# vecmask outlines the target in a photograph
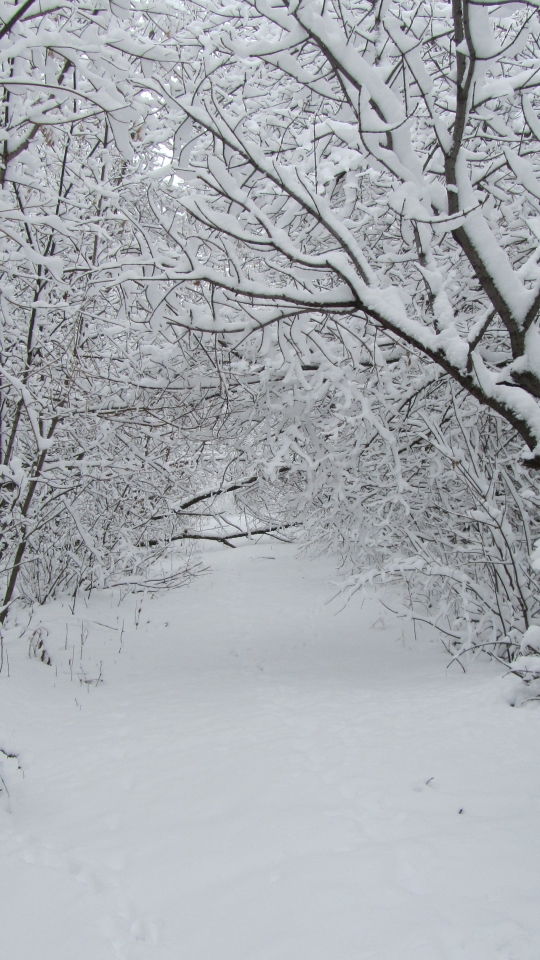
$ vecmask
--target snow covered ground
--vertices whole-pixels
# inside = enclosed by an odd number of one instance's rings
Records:
[[[540,955],[540,711],[535,704],[513,711],[500,694],[499,670],[483,662],[464,676],[458,668],[448,671],[440,643],[412,640],[377,602],[357,599],[339,616],[327,604],[331,563],[298,559],[293,546],[269,542],[207,551],[211,572],[185,589],[144,601],[94,594],[88,606],[79,601],[74,614],[59,602],[39,611],[50,632],[41,636],[53,665],[28,656],[28,643],[8,644],[10,675],[0,676],[0,747],[20,760],[4,758],[3,775],[11,795],[0,794],[0,955],[7,960],[405,960],[537,960]]]

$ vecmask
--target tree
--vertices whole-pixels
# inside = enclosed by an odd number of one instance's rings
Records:
[[[183,238],[173,270],[162,265],[162,277],[184,281],[181,295],[176,287],[163,302],[173,323],[213,331],[251,333],[277,322],[312,340],[329,324],[365,339],[386,330],[389,351],[406,345],[440,367],[471,395],[506,419],[527,443],[529,465],[538,465],[540,376],[537,317],[540,304],[538,211],[540,182],[536,177],[540,133],[536,87],[538,21],[534,3],[513,3],[511,18],[498,3],[336,2],[205,4],[202,16],[179,36],[178,64],[146,84],[176,124],[177,166],[191,182],[181,201],[198,226],[195,236]]]
[[[3,97],[0,209],[1,340],[0,351],[0,580],[2,584],[1,625],[15,597],[44,601],[59,591],[106,584],[179,581],[191,575],[197,564],[177,564],[173,573],[160,571],[156,563],[167,549],[177,521],[174,506],[214,473],[206,447],[213,445],[227,412],[221,395],[205,379],[209,361],[196,338],[178,340],[158,327],[147,328],[138,308],[136,273],[130,272],[134,260],[141,275],[150,270],[146,256],[144,220],[150,216],[145,181],[159,174],[160,126],[152,121],[152,106],[124,83],[126,76],[141,78],[158,47],[144,36],[152,27],[150,20],[136,21],[122,3],[99,9],[72,3],[28,4],[17,6],[0,31]],[[136,160],[132,143],[139,143]]]
[[[538,17],[533,3],[512,4],[512,15],[496,3],[328,2],[257,3],[208,3],[178,35],[178,65],[148,80],[148,89],[176,129],[172,176],[156,189],[153,208],[167,238],[168,256],[153,259],[163,292],[155,309],[173,327],[207,332],[246,365],[244,381],[260,385],[259,424],[265,423],[267,449],[260,461],[286,465],[308,477],[308,517],[319,506],[319,537],[332,528],[343,549],[354,512],[354,540],[387,570],[416,569],[428,608],[439,608],[445,589],[454,582],[445,608],[457,632],[449,636],[461,647],[481,643],[508,654],[536,615],[537,579],[528,559],[537,533],[537,480],[522,469],[540,467],[539,225]],[[446,576],[448,585],[434,593],[426,588],[430,577]],[[444,523],[444,536],[438,537],[434,518]]]

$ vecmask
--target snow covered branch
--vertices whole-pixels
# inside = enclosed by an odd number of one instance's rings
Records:
[[[540,125],[534,78],[540,62],[538,14],[527,3],[514,4],[512,17],[497,3],[416,4],[410,3],[301,3],[248,3],[238,7],[212,1],[177,37],[181,60],[171,72],[146,81],[151,94],[167,113],[179,116],[173,162],[184,182],[166,180],[159,189],[160,203],[170,226],[168,252],[153,261],[170,290],[160,303],[164,319],[195,329],[248,336],[269,323],[302,325],[331,339],[335,319],[355,337],[370,318],[372,331],[385,330],[436,364],[479,401],[503,416],[526,442],[529,466],[540,466],[540,353],[537,319],[540,306],[540,159]],[[267,301],[281,306],[269,317]]]

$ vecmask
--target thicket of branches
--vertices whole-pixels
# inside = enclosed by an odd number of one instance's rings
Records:
[[[6,605],[11,600],[9,576],[39,597],[79,576],[56,552],[55,524],[61,523],[77,565],[98,577],[134,576],[170,539],[206,534],[205,521],[226,540],[232,518],[210,504],[217,491],[235,488],[245,527],[255,521],[272,528],[301,520],[311,544],[339,550],[347,569],[347,590],[369,581],[402,581],[403,610],[440,628],[454,657],[479,648],[507,660],[533,650],[539,600],[535,548],[538,531],[540,443],[540,178],[539,22],[536,2],[313,0],[184,3],[5,4],[0,40],[3,88],[2,248],[4,335],[2,367]],[[182,520],[191,503],[211,517]]]
[[[36,4],[5,8],[11,17],[0,32],[3,82],[0,210],[1,336],[0,351],[0,576],[3,584],[2,623],[16,597],[42,602],[59,592],[97,585],[181,582],[195,571],[198,563],[188,555],[164,573],[158,562],[177,533],[181,512],[183,537],[200,529],[200,521],[179,508],[204,484],[218,485],[223,477],[234,409],[215,377],[215,364],[197,334],[180,337],[156,324],[138,307],[138,278],[154,271],[145,236],[154,218],[148,203],[148,180],[160,172],[151,113],[141,97],[123,98],[122,79],[143,76],[146,63],[128,53],[146,46],[136,31],[126,30],[121,7],[105,10],[78,4]]]

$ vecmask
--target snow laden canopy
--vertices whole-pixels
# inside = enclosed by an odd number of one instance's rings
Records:
[[[205,523],[231,527],[212,500],[223,491],[236,498],[237,533],[301,522],[312,542],[338,550],[352,567],[350,587],[374,578],[407,577],[412,604],[422,597],[428,623],[445,624],[449,643],[515,649],[540,614],[534,542],[539,538],[540,466],[540,350],[537,315],[540,302],[539,19],[534,3],[293,2],[191,3],[37,1],[0,7],[0,56],[3,93],[0,208],[2,292],[2,620],[16,595],[45,598],[73,584],[141,583],[149,566],[172,541],[206,537]]]
[[[246,336],[275,324],[297,346],[304,366],[321,350],[321,331],[366,340],[365,323],[390,335],[381,351],[410,347],[437,364],[469,393],[505,418],[526,442],[529,465],[540,466],[540,342],[537,324],[540,294],[539,68],[537,3],[323,2],[212,2],[178,36],[180,61],[146,83],[175,126],[174,167],[186,183],[180,203],[191,217],[188,230],[166,223],[174,245],[174,259],[155,258],[159,276],[173,285],[157,306],[162,316],[187,328]]]
[[[540,241],[538,158],[540,127],[538,13],[535,4],[318,2],[204,3],[176,34],[178,63],[145,80],[147,94],[175,134],[167,174],[149,195],[161,246],[153,245],[154,271],[146,286],[151,323],[208,337],[230,364],[242,388],[254,397],[252,450],[268,472],[283,466],[305,479],[300,511],[310,534],[324,548],[335,547],[352,566],[350,589],[374,580],[406,579],[412,608],[423,607],[423,619],[441,628],[452,652],[483,648],[511,657],[539,613],[537,573],[530,559],[538,529],[539,492],[532,468],[540,467],[539,245]]]

